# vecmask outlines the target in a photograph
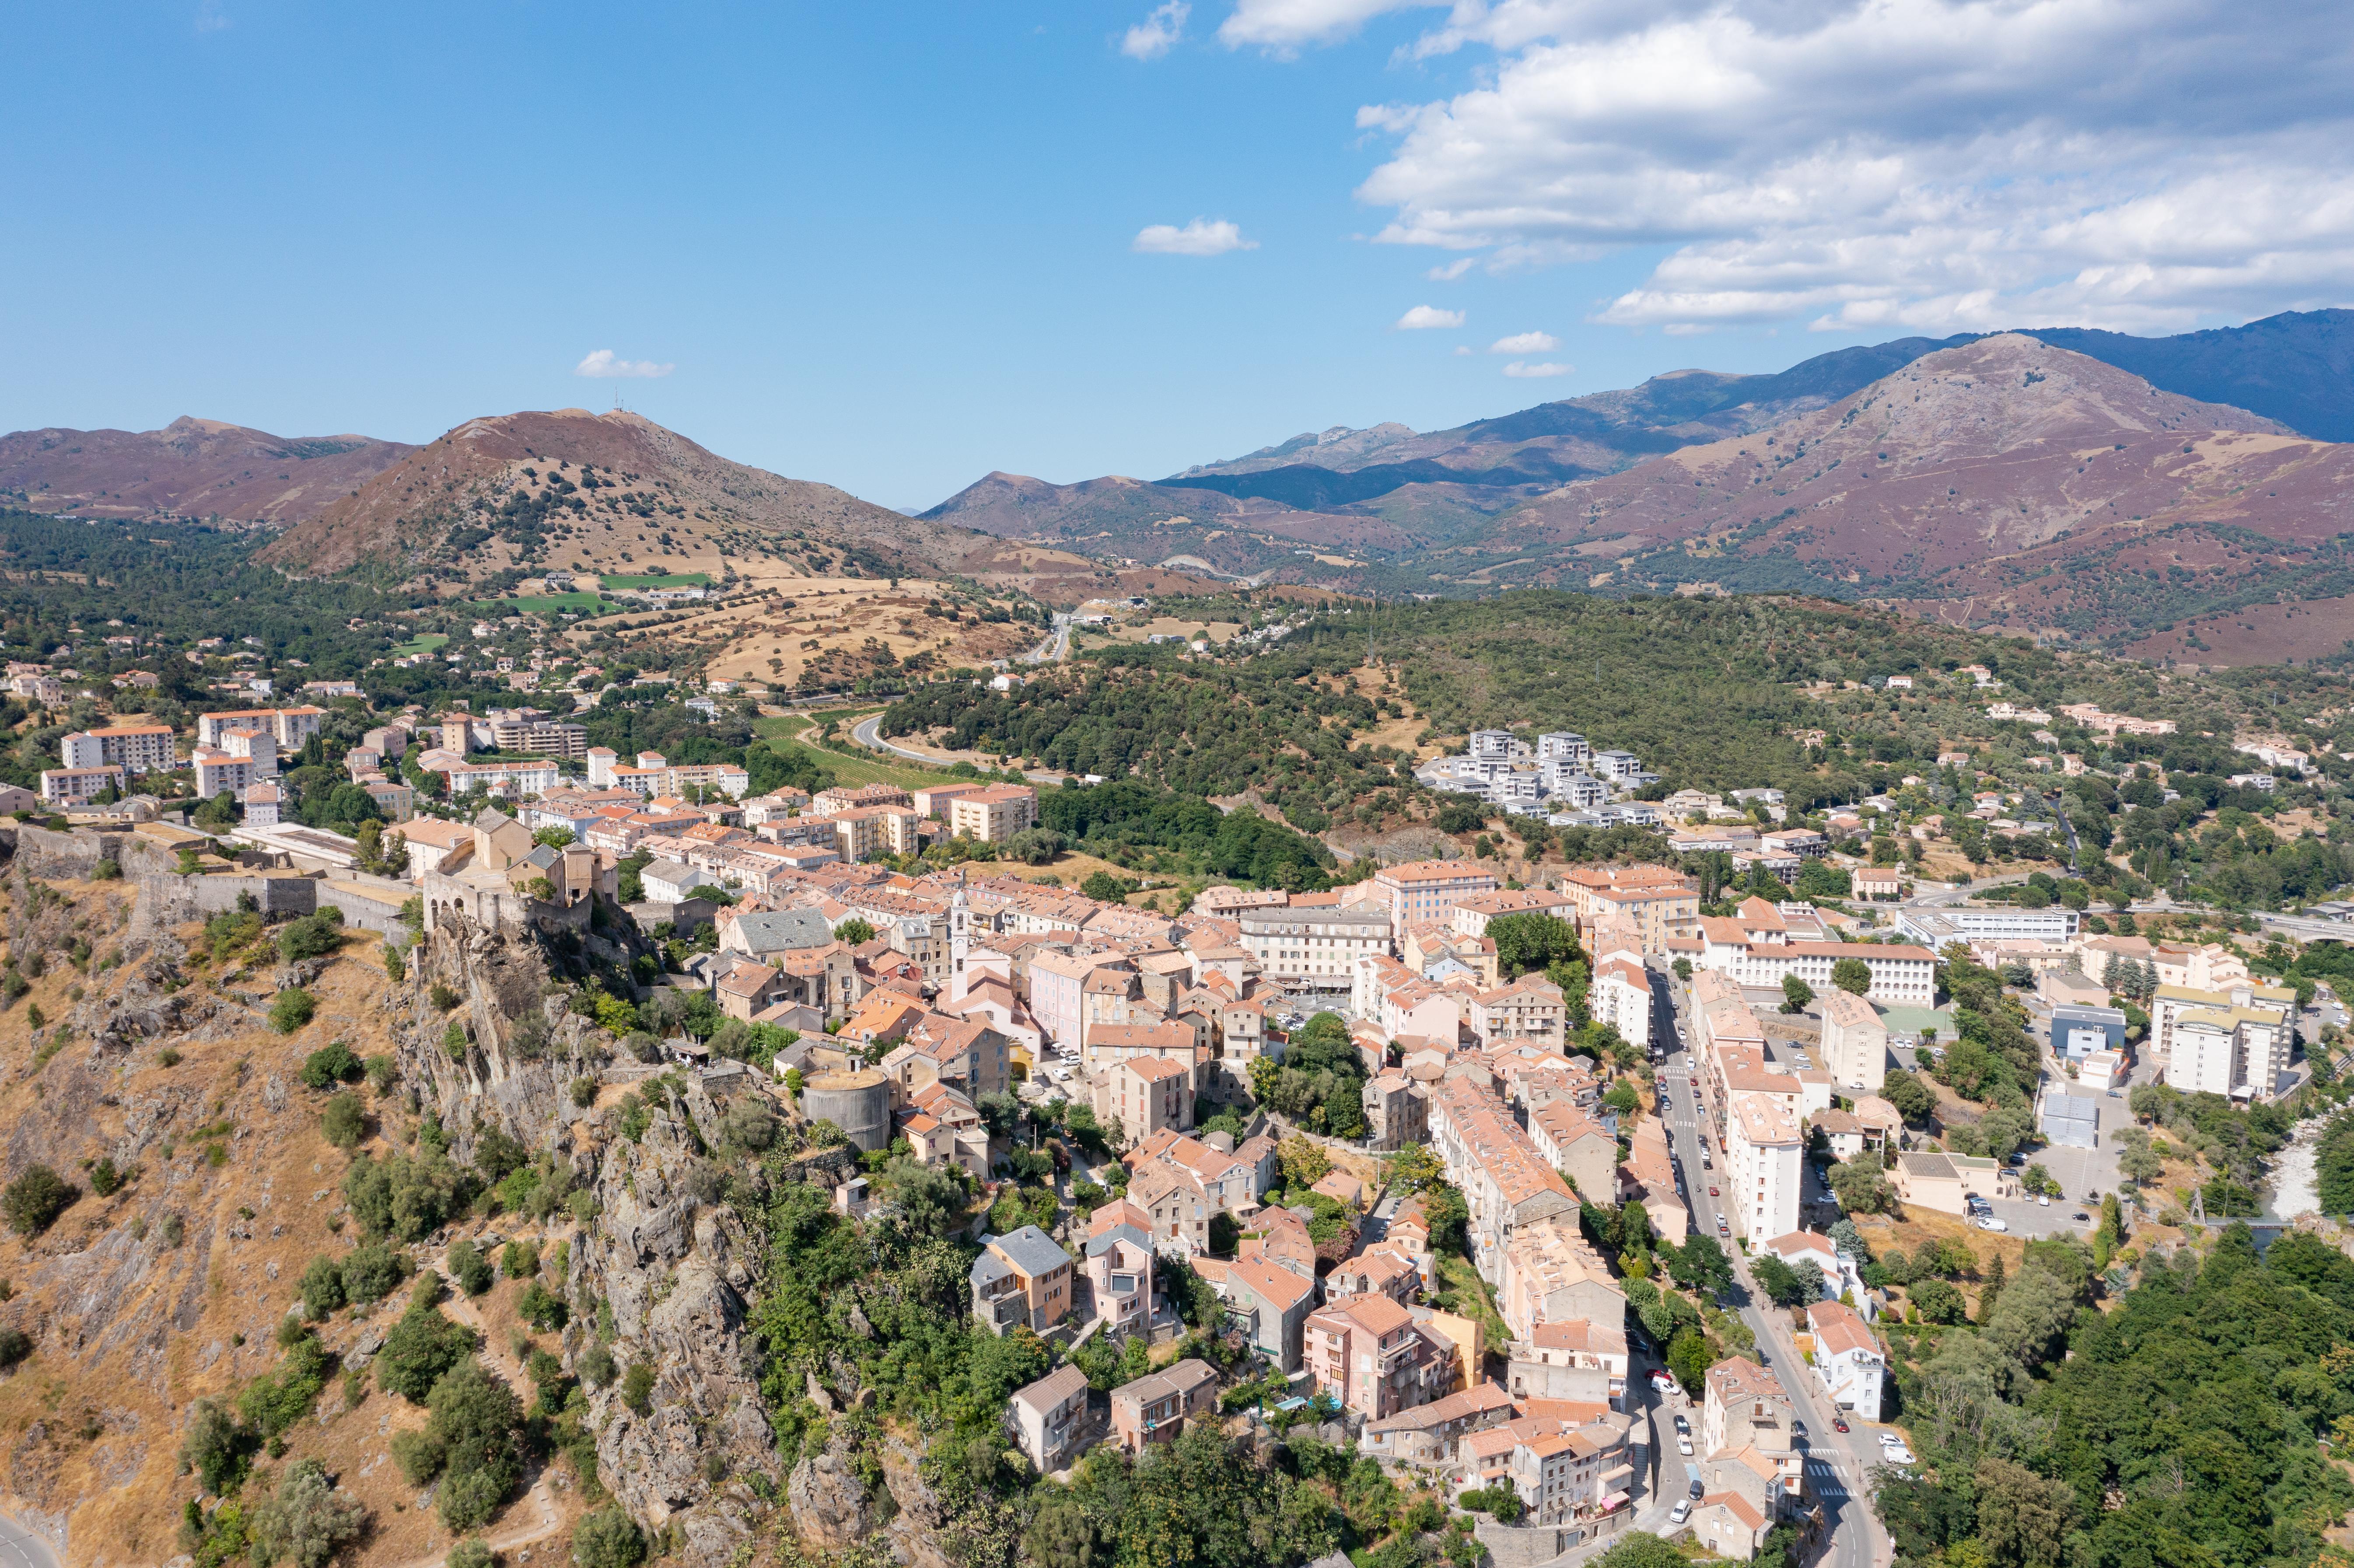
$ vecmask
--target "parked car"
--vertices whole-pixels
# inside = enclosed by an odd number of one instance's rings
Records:
[[[1689,1489],[1689,1498],[1696,1500],[1704,1495],[1704,1489],[1702,1481],[1697,1478],[1691,1479]]]
[[[1725,1219],[1720,1216],[1716,1223],[1717,1233],[1720,1238],[1729,1237],[1729,1225]]]
[[[1843,1416],[1834,1414],[1832,1424],[1835,1431],[1841,1434],[1848,1434],[1850,1430],[1850,1425]]]
[[[1988,1214],[1979,1217],[1977,1222],[1978,1228],[1992,1233],[2001,1234],[2008,1232],[2009,1228],[2006,1221],[1998,1216]]]
[[[1690,1430],[1690,1425],[1688,1417],[1683,1413],[1676,1413],[1673,1417],[1673,1424],[1676,1431],[1681,1434],[1688,1434]]]
[[[1906,1447],[1901,1444],[1883,1448],[1883,1457],[1891,1464],[1900,1466],[1908,1466],[1915,1463],[1915,1456]]]
[[[1670,1520],[1672,1524],[1681,1525],[1686,1521],[1692,1510],[1692,1501],[1689,1499],[1679,1500],[1671,1510]]]
[[[1673,1377],[1664,1371],[1654,1369],[1649,1375],[1650,1384],[1655,1390],[1664,1393],[1673,1390],[1676,1386]]]
[[[2049,1194],[2039,1194],[2037,1201],[2041,1207],[2051,1207],[2051,1199]]]
[[[2078,1211],[2072,1215],[2072,1219],[2076,1223],[2089,1223],[2091,1216],[2087,1212]]]
[[[1694,1451],[1692,1443],[1689,1436],[1680,1436],[1677,1440],[1677,1446],[1680,1454],[1686,1457],[1691,1457]]]

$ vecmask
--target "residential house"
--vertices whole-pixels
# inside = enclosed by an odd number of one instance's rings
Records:
[[[1839,1409],[1859,1413],[1866,1421],[1880,1419],[1887,1357],[1868,1325],[1856,1311],[1836,1300],[1816,1302],[1808,1308],[1808,1328],[1814,1342],[1812,1367],[1832,1404]]]
[[[1042,1333],[1067,1318],[1072,1308],[1074,1270],[1072,1258],[1035,1225],[1025,1225],[1005,1236],[983,1236],[981,1252],[972,1264],[970,1276],[975,1314],[992,1333],[1002,1336],[1009,1328],[1022,1326]]]
[[[1087,1376],[1076,1365],[1067,1363],[1052,1373],[1015,1392],[1009,1401],[1009,1418],[1018,1447],[1042,1475],[1063,1470],[1080,1456],[1086,1433],[1089,1390]]]
[[[1144,1332],[1150,1325],[1154,1283],[1153,1221],[1150,1215],[1125,1198],[1099,1206],[1087,1219],[1084,1252],[1095,1317],[1103,1324],[1103,1332],[1113,1336]]]
[[[1269,1359],[1286,1375],[1300,1370],[1305,1321],[1313,1308],[1317,1287],[1312,1276],[1305,1277],[1264,1258],[1239,1258],[1227,1271],[1223,1291],[1227,1321],[1243,1333],[1253,1349]]]
[[[1188,1357],[1155,1372],[1116,1387],[1109,1395],[1113,1439],[1121,1449],[1134,1455],[1149,1444],[1172,1441],[1182,1431],[1186,1419],[1215,1411],[1217,1392],[1217,1375],[1206,1361]]]
[[[1437,1398],[1452,1358],[1424,1333],[1405,1307],[1384,1293],[1347,1296],[1309,1315],[1303,1326],[1303,1361],[1322,1391],[1367,1419],[1377,1419]]]
[[[1514,1398],[1564,1399],[1607,1404],[1612,1410],[1624,1410],[1629,1360],[1627,1338],[1621,1323],[1568,1319],[1536,1323],[1528,1337],[1514,1340],[1509,1348],[1508,1383]]]
[[[1821,1026],[1820,1039],[1822,1065],[1844,1089],[1877,1094],[1883,1085],[1887,1062],[1887,1031],[1877,1012],[1864,999],[1834,987],[1819,994]]]

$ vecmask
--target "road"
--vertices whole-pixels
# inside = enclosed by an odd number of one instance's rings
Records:
[[[1049,636],[1036,648],[1020,656],[1023,663],[1059,662],[1067,657],[1071,615],[1067,612],[1056,612],[1053,618],[1053,630]]]
[[[944,766],[942,758],[891,743],[879,736],[879,714],[860,721],[852,729],[851,737],[856,743],[907,759],[936,767]],[[1033,784],[1060,784],[1067,776],[1051,769],[1024,770],[1023,776]]]
[[[7,1515],[0,1514],[0,1568],[58,1568],[59,1560],[51,1543],[45,1538],[27,1529]]]
[[[1737,1245],[1723,1242],[1747,1298],[1739,1314],[1757,1339],[1756,1359],[1775,1372],[1791,1396],[1808,1435],[1802,1446],[1808,1488],[1820,1504],[1831,1532],[1829,1549],[1819,1561],[1829,1568],[1880,1568],[1893,1560],[1893,1548],[1870,1509],[1867,1489],[1869,1468],[1882,1462],[1878,1436],[1883,1424],[1850,1415],[1851,1432],[1843,1437],[1830,1425],[1834,1411],[1797,1351],[1786,1312],[1774,1308],[1750,1279]],[[1669,981],[1675,1015],[1658,1083],[1674,1103],[1666,1118],[1696,1231],[1713,1236],[1723,1204],[1709,1194],[1708,1186],[1726,1175],[1723,1167],[1703,1169],[1702,1128],[1706,1124],[1694,1090],[1696,1058],[1685,1048],[1683,1024],[1689,988]],[[1670,1503],[1686,1490],[1698,1459],[1682,1460],[1668,1436],[1658,1498]],[[1679,1460],[1687,1467],[1686,1485],[1679,1486],[1674,1473]],[[1661,1525],[1638,1519],[1638,1528],[1659,1529]]]

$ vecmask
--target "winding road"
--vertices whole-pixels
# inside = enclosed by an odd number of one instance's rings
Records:
[[[935,767],[944,766],[950,759],[898,746],[879,736],[879,714],[860,721],[851,729],[851,738],[857,744],[909,760]],[[1023,776],[1034,784],[1061,784],[1066,776],[1050,769],[1025,770]]]
[[[27,1529],[7,1515],[0,1513],[0,1568],[58,1568],[59,1560],[54,1548],[46,1538]]]

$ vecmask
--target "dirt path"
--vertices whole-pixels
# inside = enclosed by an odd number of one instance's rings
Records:
[[[502,1554],[554,1536],[563,1529],[564,1521],[552,1489],[549,1461],[543,1461],[525,1496],[504,1510],[504,1527],[481,1538],[485,1545]],[[454,1289],[442,1307],[449,1317],[472,1329],[483,1340],[481,1359],[521,1397],[529,1380],[507,1346],[495,1343],[476,1303]],[[396,1568],[442,1568],[454,1542]]]

